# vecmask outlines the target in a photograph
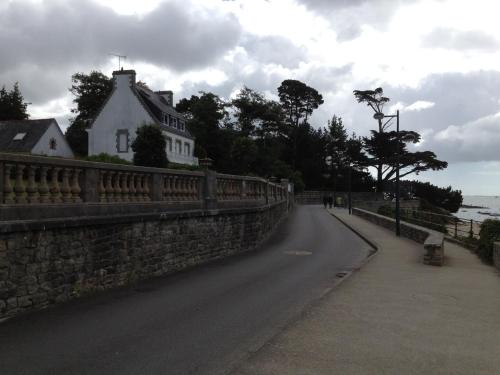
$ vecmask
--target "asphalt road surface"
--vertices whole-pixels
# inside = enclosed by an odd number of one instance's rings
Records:
[[[196,268],[186,272],[141,283],[132,287],[104,293],[0,323],[0,375],[27,374],[166,374],[226,374],[286,326],[290,322],[300,317],[300,312],[330,289],[338,280],[337,273],[350,270],[358,265],[369,253],[370,247],[319,206],[298,206],[260,250]]]

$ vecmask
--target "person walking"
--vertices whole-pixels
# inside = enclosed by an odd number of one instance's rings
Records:
[[[326,194],[323,195],[323,201],[324,207],[326,210],[328,202],[328,198]]]
[[[328,198],[328,200],[329,208],[331,209],[333,205],[333,196],[330,194]]]

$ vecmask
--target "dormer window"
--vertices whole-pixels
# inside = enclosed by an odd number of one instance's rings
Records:
[[[185,125],[184,121],[180,121],[179,129],[182,131],[186,130],[185,129]]]
[[[169,125],[169,115],[165,113],[161,114],[163,115],[163,122],[165,125]]]
[[[15,141],[18,141],[23,140],[27,133],[18,133],[14,136],[13,140]]]
[[[175,128],[179,127],[178,126],[178,119],[174,117],[173,118],[173,125],[171,125]]]

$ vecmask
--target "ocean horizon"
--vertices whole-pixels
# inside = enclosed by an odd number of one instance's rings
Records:
[[[477,206],[482,208],[469,208],[461,207],[455,215],[456,216],[461,218],[470,220],[483,221],[487,219],[500,219],[500,217],[495,215],[500,215],[500,196],[469,195],[463,195],[463,205],[473,206]]]

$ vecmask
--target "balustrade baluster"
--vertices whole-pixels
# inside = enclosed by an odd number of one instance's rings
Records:
[[[188,198],[188,190],[187,179],[185,176],[181,176],[181,199],[183,200],[187,200]]]
[[[26,188],[25,187],[23,178],[25,167],[25,165],[19,164],[16,166],[15,173],[16,178],[15,181],[15,185],[14,189],[15,195],[15,199],[16,203],[18,203],[22,204],[27,203],[26,196],[25,197],[26,192]]]
[[[179,185],[178,176],[173,176],[172,179],[173,192],[172,197],[173,200],[176,201],[179,199]]]
[[[113,180],[114,196],[114,201],[117,202],[122,202],[122,195],[121,197],[122,190],[120,186],[122,172],[116,172]]]
[[[49,167],[45,166],[41,166],[40,169],[40,180],[38,188],[39,198],[41,203],[49,203],[51,202],[49,194],[50,188],[49,190],[49,186],[47,182],[47,178]]]
[[[82,202],[82,200],[80,196],[81,190],[79,181],[79,177],[81,172],[81,169],[73,169],[71,177],[71,194],[72,200],[73,202],[78,203]]]
[[[143,200],[146,201],[151,201],[151,199],[149,195],[150,191],[149,186],[149,176],[147,175],[143,175],[144,186],[143,191]]]
[[[129,196],[129,186],[128,188],[129,173],[125,172],[121,174],[122,199],[123,202],[128,202],[130,201]]]
[[[99,175],[99,187],[98,185],[99,201],[101,202],[105,202],[107,201],[106,197],[105,176],[106,172],[102,170],[100,170]]]
[[[193,177],[192,180],[192,187],[191,194],[192,200],[198,200],[198,179],[197,177]]]
[[[137,200],[136,193],[137,195],[136,186],[136,176],[138,176],[134,173],[133,172],[130,176],[129,185],[129,200],[132,202],[136,202]]]
[[[165,175],[164,178],[164,199],[165,201],[169,201],[171,198],[171,176],[169,175]]]
[[[106,188],[105,186],[106,192],[106,198],[107,202],[115,202],[114,190],[113,183],[113,177],[115,173],[111,171],[106,171]]]
[[[177,201],[182,201],[183,199],[183,180],[182,176],[176,176],[177,190]]]
[[[71,192],[71,188],[69,184],[69,169],[67,168],[63,168],[62,171],[62,185],[60,190],[61,192],[63,202],[70,202],[72,201]]]
[[[56,203],[60,203],[62,202],[60,189],[59,180],[59,171],[62,169],[58,167],[53,167],[51,171],[50,191],[50,196],[51,202]]]
[[[26,190],[28,198],[28,202],[31,203],[38,203],[39,201],[38,191],[35,180],[36,168],[36,166],[32,165],[28,165],[28,170],[27,174],[28,178],[28,184],[26,188]]]
[[[13,188],[11,182],[11,172],[14,166],[15,165],[9,164],[5,164],[4,169],[4,202],[7,204],[11,204],[15,203],[14,199],[13,198]]]
[[[140,202],[143,201],[143,192],[142,179],[142,175],[140,174],[135,174],[135,192],[136,190],[135,196],[135,200],[136,202]]]

